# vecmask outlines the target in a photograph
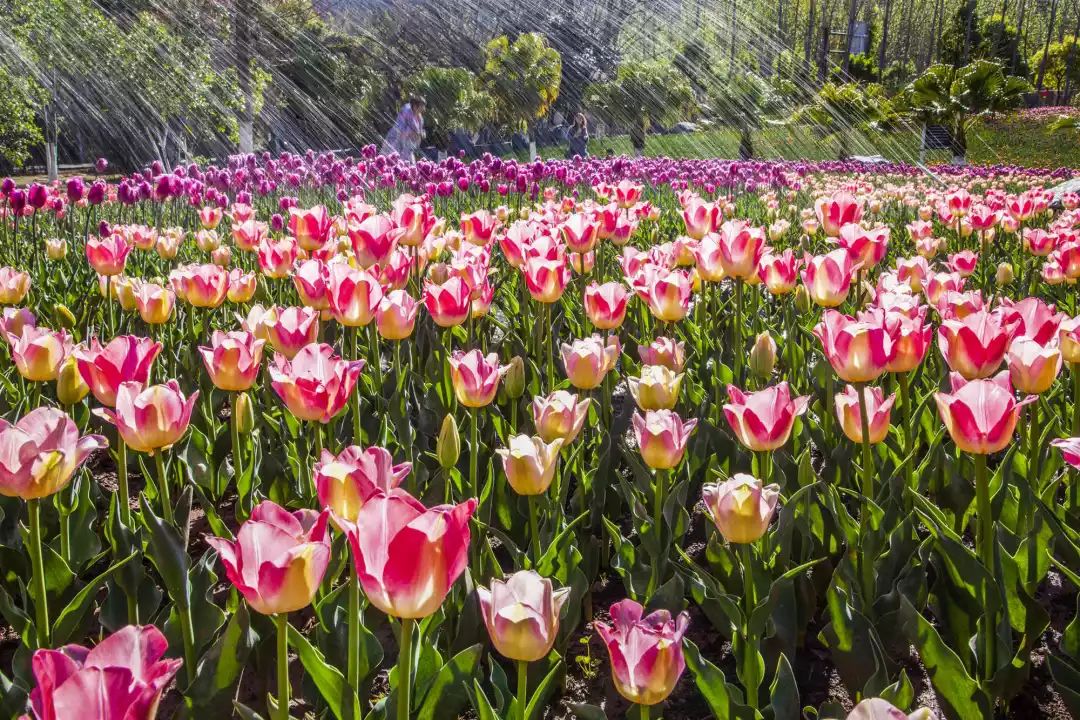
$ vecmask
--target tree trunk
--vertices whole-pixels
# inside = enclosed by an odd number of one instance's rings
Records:
[[[58,105],[57,88],[58,80],[54,70],[49,89],[49,100],[43,109],[45,132],[44,136],[45,144],[45,155],[48,180],[52,183],[59,178],[58,157],[58,137],[59,133],[57,111]]]
[[[1045,70],[1047,62],[1049,46],[1051,42],[1053,29],[1056,17],[1057,5],[1057,0],[1052,0],[1049,20],[1043,49],[1043,53],[1038,70],[1036,81],[1036,91],[1042,91],[1044,84]]]
[[[737,0],[731,0],[731,16],[730,39],[728,78],[733,77],[736,55],[737,21]]]
[[[1011,73],[1015,75],[1018,71],[1022,41],[1026,52],[1026,35],[1027,29],[1025,24],[1027,4],[1027,0],[1020,0],[1020,7],[1018,17],[1015,49],[1014,49],[1011,68]]]
[[[254,125],[255,113],[254,80],[252,71],[253,53],[253,0],[235,0],[233,21],[235,66],[242,103],[238,113],[238,152],[246,154],[254,151]]]
[[[858,0],[851,0],[849,4],[847,24],[846,51],[842,65],[843,72],[846,77],[849,73],[853,38],[858,8]]]
[[[892,0],[885,0],[881,39],[879,43],[878,56],[879,80],[883,80],[886,67],[886,59],[889,29],[892,6]]]
[[[809,0],[807,25],[804,40],[804,74],[808,80],[812,76],[813,52],[813,35],[815,24],[815,0]]]

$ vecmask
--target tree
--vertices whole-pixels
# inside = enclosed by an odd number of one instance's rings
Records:
[[[798,115],[798,119],[811,122],[837,137],[838,157],[843,159],[849,156],[850,134],[852,130],[881,127],[891,122],[893,118],[892,107],[881,85],[872,84],[863,86],[858,83],[835,84],[830,82],[821,88],[813,103],[802,110]]]
[[[908,85],[904,92],[904,99],[913,116],[924,123],[947,126],[952,134],[954,159],[962,163],[966,155],[967,144],[966,133],[979,117],[992,113],[1002,112],[1017,107],[1022,101],[1024,94],[1031,91],[1031,85],[1023,78],[1005,75],[1000,65],[986,60],[978,60],[961,68],[941,64],[932,66],[919,78]]]
[[[1080,80],[1080,46],[1075,36],[1066,36],[1062,42],[1052,42],[1046,50],[1040,49],[1029,58],[1028,63],[1030,67],[1044,67],[1044,84],[1060,95],[1068,89],[1074,88]]]
[[[982,43],[981,29],[978,17],[976,0],[962,0],[954,15],[942,34],[940,55],[943,61],[957,67],[967,64],[974,58],[976,50]]]
[[[629,62],[621,64],[613,81],[591,84],[586,94],[598,114],[610,123],[627,127],[646,127],[654,123],[671,124],[692,116],[697,110],[697,103],[692,90],[684,75],[670,65],[655,61],[645,62]]]
[[[472,72],[464,68],[427,67],[406,81],[407,93],[423,96],[427,103],[425,118],[429,127],[429,135],[440,145],[445,145],[448,132],[461,128],[475,132],[494,117],[496,108],[495,101]]]
[[[496,102],[496,116],[498,121],[516,130],[527,129],[531,122],[546,115],[558,97],[561,78],[561,55],[538,33],[523,33],[512,42],[504,35],[491,40],[485,48],[484,80]]]
[[[734,76],[731,80],[717,83],[710,88],[708,114],[712,119],[737,128],[740,132],[740,154],[744,159],[753,155],[752,133],[761,127],[765,114],[776,109],[781,103],[779,96],[764,79],[752,72]]]
[[[42,133],[36,122],[36,107],[40,106],[45,97],[44,90],[31,79],[9,71],[6,67],[0,64],[0,166],[6,163],[13,168],[20,168],[29,157],[31,149],[43,141]]]

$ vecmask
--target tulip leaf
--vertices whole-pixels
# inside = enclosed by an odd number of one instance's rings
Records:
[[[754,710],[743,703],[743,697],[739,689],[727,682],[723,671],[702,656],[697,646],[688,639],[684,638],[683,643],[685,662],[694,677],[695,683],[714,715],[719,718],[729,718],[733,720],[755,720],[756,714]]]
[[[72,599],[53,623],[52,634],[52,640],[55,645],[61,645],[77,639],[74,635],[79,628],[97,593],[109,578],[118,570],[139,554],[133,553],[123,559],[118,561],[85,585]]]
[[[185,543],[177,530],[155,514],[144,496],[140,496],[141,519],[149,532],[148,545],[148,555],[161,576],[171,599],[181,607],[186,608],[190,606],[190,588],[188,576],[190,568],[190,557],[187,552]]]
[[[552,653],[552,667],[537,687],[530,691],[531,696],[525,711],[525,720],[540,720],[543,716],[545,705],[549,697],[554,690],[560,676],[566,670],[562,659],[556,651]],[[519,703],[521,698],[515,698]]]
[[[608,720],[607,716],[603,709],[594,705],[583,703],[568,703],[568,706],[575,717],[581,720]]]
[[[446,717],[455,717],[468,702],[468,696],[465,689],[469,681],[476,675],[476,671],[483,653],[483,646],[479,643],[460,652],[445,663],[423,694],[417,720],[433,720]]]
[[[778,662],[774,678],[770,688],[770,703],[764,713],[765,717],[770,720],[801,720],[801,709],[797,684],[791,665],[785,654],[781,653]]]
[[[336,719],[341,720],[361,717],[359,699],[350,690],[341,672],[326,662],[322,654],[308,641],[306,637],[290,624],[288,628],[288,641],[290,646],[294,648],[305,670]],[[352,709],[343,704],[351,701]]]
[[[479,679],[474,679],[472,687],[467,689],[473,706],[477,713],[479,720],[502,720],[491,704],[480,684]]]
[[[237,701],[233,701],[233,707],[238,717],[242,720],[266,720],[260,714],[243,704]]]
[[[948,716],[963,720],[982,720],[993,716],[991,704],[983,689],[969,674],[958,656],[942,640],[936,629],[917,611],[907,598],[903,598],[901,611],[912,642],[918,650],[923,664]]]
[[[29,628],[33,627],[33,621],[28,614],[14,603],[13,599],[6,589],[0,586],[0,616],[21,636],[26,636]]]
[[[224,691],[232,687],[237,682],[245,667],[249,656],[257,641],[257,635],[250,626],[248,609],[246,603],[240,603],[236,610],[232,615],[224,631],[199,661],[196,677],[187,694],[201,707],[205,707],[218,698],[228,701],[228,696],[222,697]]]
[[[1080,717],[1080,669],[1052,652],[1048,657],[1048,664],[1054,684],[1066,706],[1073,717]]]

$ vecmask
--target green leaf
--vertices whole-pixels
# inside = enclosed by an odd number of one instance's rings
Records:
[[[483,689],[478,679],[474,679],[472,688],[469,693],[473,706],[477,713],[479,720],[502,720],[492,706]]]
[[[608,720],[605,711],[599,707],[585,703],[569,703],[568,705],[574,716],[580,720]]]
[[[288,628],[289,645],[295,649],[304,668],[333,715],[338,720],[361,717],[359,701],[355,694],[349,688],[341,672],[327,663],[321,653],[294,627],[290,624]],[[344,707],[343,702],[348,702],[351,697],[352,710]]]
[[[551,669],[533,691],[526,709],[525,716],[526,720],[539,720],[543,717],[543,713],[549,696],[555,688],[556,683],[564,667],[562,659],[555,651]]]
[[[476,673],[483,651],[482,644],[476,644],[460,652],[445,663],[432,682],[423,697],[418,714],[418,720],[434,720],[438,718],[455,717],[468,702],[468,696],[465,689]]]
[[[800,720],[801,712],[797,683],[791,666],[785,654],[781,653],[774,678],[770,688],[770,704],[765,715],[771,713],[772,720]]]
[[[742,703],[742,698],[737,689],[726,681],[724,673],[716,666],[701,656],[699,649],[692,641],[684,638],[683,643],[685,661],[693,676],[698,689],[717,718],[730,718],[734,720],[755,720],[755,711]],[[578,717],[583,717],[575,711]]]
[[[201,707],[207,705],[236,683],[246,666],[248,658],[258,639],[256,633],[250,628],[249,615],[246,603],[241,602],[236,610],[231,616],[225,630],[200,660],[194,682],[187,692]]]
[[[148,545],[148,555],[161,576],[171,599],[181,607],[185,608],[190,606],[190,589],[188,575],[190,568],[190,557],[187,552],[185,543],[176,529],[154,514],[144,496],[140,496],[141,520],[149,532]]]
[[[115,563],[83,587],[62,611],[53,625],[52,634],[52,640],[56,646],[80,639],[73,636],[79,628],[97,593],[109,578],[118,570],[139,554],[134,553]]]

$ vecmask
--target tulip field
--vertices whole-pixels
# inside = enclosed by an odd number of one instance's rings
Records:
[[[1001,167],[953,168],[615,158],[520,162],[489,157],[406,164],[366,148],[357,158],[327,154],[235,156],[223,165],[153,166],[132,175],[97,174],[46,184],[0,184],[0,565],[0,716],[36,720],[190,718],[698,720],[1080,718],[1080,194],[1050,190],[1069,173]]]

